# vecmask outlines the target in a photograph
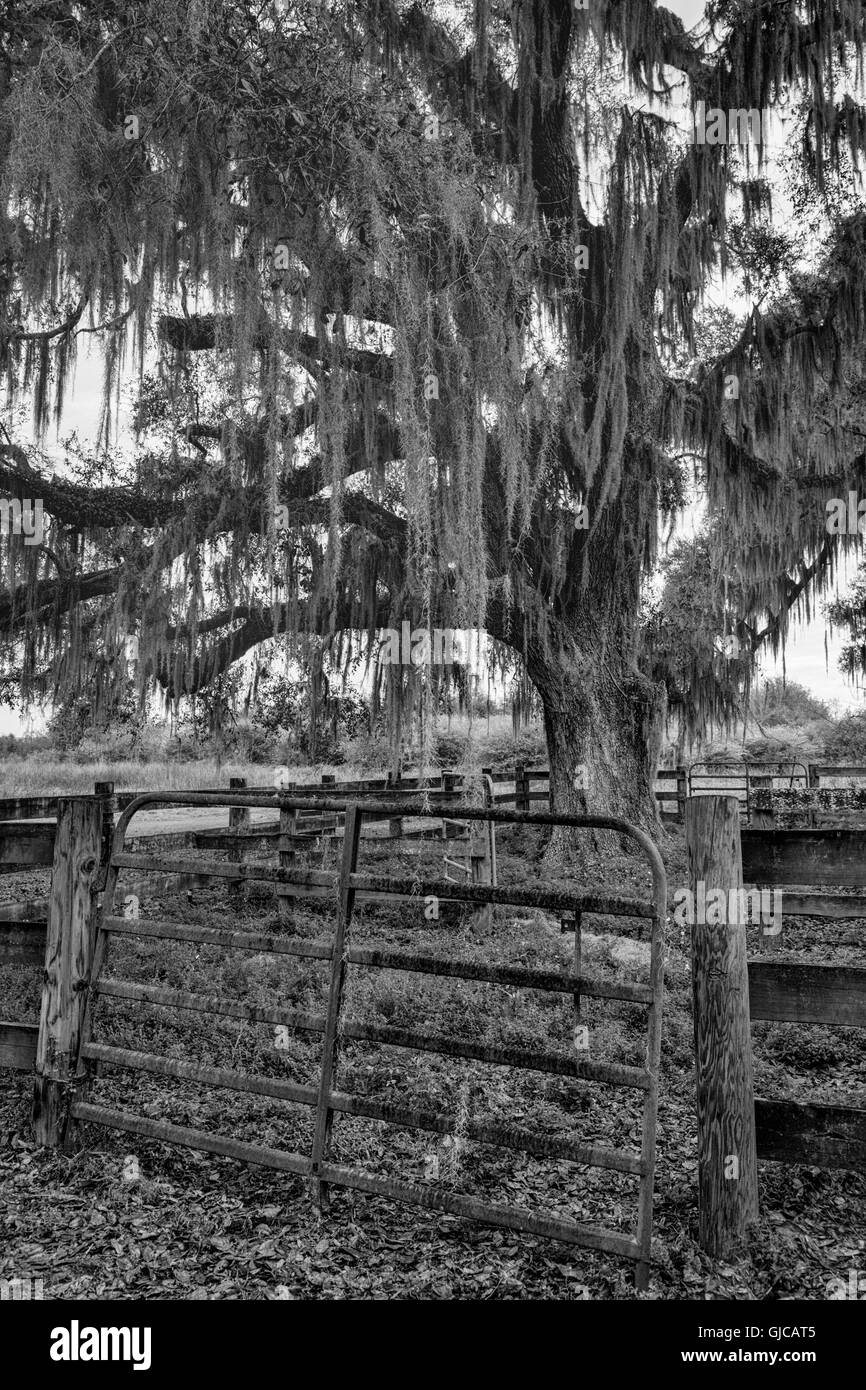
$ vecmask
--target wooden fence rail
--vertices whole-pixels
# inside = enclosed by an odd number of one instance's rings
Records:
[[[693,980],[698,1088],[700,1231],[703,1248],[718,1255],[742,1242],[756,1215],[750,1163],[745,1185],[742,1165],[727,1162],[751,1147],[753,1130],[758,1158],[866,1171],[866,1109],[852,1104],[821,1105],[752,1096],[750,1020],[866,1028],[866,968],[805,963],[783,957],[746,960],[746,922],[739,919],[712,926],[696,923],[693,928]],[[745,884],[784,889],[782,912],[838,918],[866,915],[866,898],[828,894],[788,894],[788,885],[843,885],[866,889],[866,831],[845,829],[781,831],[740,828],[735,798],[709,797],[687,802],[686,835],[692,878],[729,891]],[[738,1174],[725,1177],[725,1163]]]

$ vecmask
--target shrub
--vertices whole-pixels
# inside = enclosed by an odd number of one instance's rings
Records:
[[[858,763],[866,760],[866,711],[859,711],[842,718],[826,740],[824,746],[824,756],[828,762],[851,762]]]

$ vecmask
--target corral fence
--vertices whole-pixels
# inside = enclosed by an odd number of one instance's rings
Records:
[[[663,937],[667,882],[660,855],[646,833],[621,819],[528,813],[468,805],[449,807],[449,814],[487,834],[491,825],[556,827],[619,832],[636,843],[648,866],[653,888],[646,898],[610,896],[567,888],[529,889],[432,877],[380,875],[357,871],[363,822],[389,821],[405,813],[406,800],[352,801],[279,795],[280,821],[309,812],[343,819],[342,855],[336,872],[259,862],[189,860],[129,851],[132,817],[151,806],[228,807],[237,813],[274,805],[272,796],[224,793],[145,793],[124,811],[115,830],[101,912],[95,914],[93,885],[102,835],[102,806],[91,798],[69,798],[60,804],[35,1085],[34,1124],[40,1143],[62,1143],[69,1124],[85,1122],[271,1167],[309,1178],[320,1202],[332,1185],[606,1252],[634,1261],[637,1287],[646,1288],[649,1276],[663,989]],[[412,1105],[388,1105],[339,1087],[340,1046],[360,1041],[629,1089],[642,1099],[641,1147],[628,1150],[442,1113],[428,1097]],[[506,1046],[344,1017],[346,975],[354,970],[387,970],[571,996],[579,1019],[581,998],[630,1002],[646,1009],[646,1058],[643,1066],[592,1060],[582,1052]],[[544,1159],[560,1159],[630,1175],[638,1181],[637,1216],[633,1233],[487,1201],[438,1185],[382,1176],[331,1159],[331,1129],[340,1113],[440,1134],[455,1134],[459,1122],[465,1137]],[[582,973],[579,924],[571,969],[538,969],[376,945],[354,945],[351,922],[359,898],[374,900],[454,899],[470,907],[505,906],[565,911],[633,918],[651,925],[648,983],[598,981]],[[320,1076],[315,1086],[111,1046],[97,1039],[98,1001],[101,997],[264,1023],[321,1038]],[[267,1009],[221,995],[189,993],[107,975],[108,945],[115,936],[180,941],[326,962],[330,971],[327,1010],[321,1015]],[[86,1097],[94,1067],[163,1075],[309,1106],[314,1112],[314,1134],[308,1153],[278,1150],[105,1106]],[[193,873],[228,883],[266,882],[281,891],[314,888],[328,892],[335,907],[326,936],[313,939],[284,930],[276,934],[222,929],[118,915],[118,878],[129,871],[138,876]],[[413,817],[442,817],[436,805],[412,808]]]
[[[529,811],[533,803],[546,803],[553,813],[553,794],[549,768],[528,766],[524,764],[518,764],[512,773],[497,773],[487,770],[496,789],[504,784],[515,787],[513,791],[494,792],[494,804],[514,804],[517,810]],[[682,822],[684,805],[687,793],[687,770],[681,767],[669,769],[658,768],[653,794],[659,805],[660,819]],[[582,785],[582,774],[578,773],[576,787]]]
[[[642,1287],[649,1269],[662,984],[661,941],[665,909],[665,875],[657,850],[643,832],[614,819],[564,816],[457,804],[453,785],[384,790],[383,800],[359,804],[357,790],[311,797],[288,792],[145,793],[125,808],[105,854],[106,829],[114,813],[110,794],[53,800],[51,892],[42,904],[14,904],[0,920],[0,964],[22,950],[45,964],[41,1024],[0,1024],[0,1065],[36,1070],[34,1122],[42,1142],[58,1143],[70,1117],[308,1175],[321,1195],[329,1183],[605,1250],[632,1259]],[[339,1038],[376,1042],[633,1088],[643,1099],[641,1152],[628,1153],[488,1123],[470,1124],[467,1136],[545,1158],[565,1158],[633,1175],[639,1182],[639,1219],[633,1236],[485,1203],[471,1196],[370,1174],[332,1162],[328,1142],[336,1114],[354,1115],[453,1134],[455,1118],[424,1107],[389,1107],[338,1087]],[[784,933],[758,938],[759,952],[748,957],[745,921],[692,930],[701,1241],[716,1256],[734,1250],[756,1218],[758,1159],[866,1171],[866,1110],[852,1104],[807,1104],[753,1094],[751,1020],[866,1028],[866,970],[858,966],[814,964],[783,957]],[[641,1069],[525,1049],[485,1047],[341,1017],[347,971],[356,968],[397,970],[572,994],[578,1020],[581,997],[624,1000],[647,1006],[647,1064]],[[446,862],[452,847],[447,825],[470,825],[468,844],[494,844],[492,829],[501,824],[615,829],[637,840],[653,869],[653,901],[605,897],[574,891],[505,888],[466,874],[405,878],[358,873],[362,823],[412,831],[412,820],[439,821]],[[700,795],[686,801],[686,839],[692,889],[784,888],[783,916],[861,922],[866,918],[866,828],[775,828],[764,823],[741,829],[741,804],[736,797]],[[560,973],[353,944],[350,928],[357,901],[422,903],[428,896],[489,909],[495,904],[553,909],[576,922],[572,971]],[[271,1023],[322,1037],[321,1075],[315,1088],[108,1046],[92,1033],[92,1001],[101,996]],[[328,1008],[320,1018],[264,1011],[237,1001],[105,977],[106,946],[113,935],[206,943],[225,948],[319,959],[332,971]],[[312,1106],[316,1142],[308,1153],[284,1153],[94,1105],[85,1092],[94,1068],[102,1065],[172,1076]],[[269,882],[287,919],[286,902],[312,893],[335,907],[327,938],[299,941],[282,927],[278,934],[198,927],[119,914],[118,876],[138,884]],[[633,917],[653,923],[648,985],[594,983],[581,972],[581,914],[587,912]],[[225,807],[233,831],[192,832],[204,848],[231,856],[221,861],[143,853],[144,839],[129,828],[134,815],[153,807]],[[276,865],[246,861],[245,827],[259,807],[277,811]],[[334,868],[300,868],[294,856],[301,842],[331,839],[341,854]],[[771,817],[803,790],[758,788],[753,811]],[[47,863],[44,824],[33,835],[15,837],[29,865]],[[30,799],[25,809],[46,820],[47,799]],[[27,933],[23,945],[10,940],[19,927]],[[101,915],[97,903],[103,874],[106,880]],[[811,788],[818,808],[826,786]]]
[[[757,1159],[866,1172],[866,1109],[852,1104],[814,1104],[754,1095],[750,1025],[752,1021],[815,1024],[835,1028],[866,1028],[866,969],[860,966],[816,964],[784,956],[781,921],[760,929],[758,958],[747,956],[747,920],[727,912],[727,922],[694,925],[691,933],[698,1104],[700,1225],[702,1245],[712,1254],[722,1255],[737,1247],[758,1215]],[[719,890],[726,896],[743,888],[783,889],[783,916],[848,921],[866,919],[866,894],[827,892],[828,887],[866,890],[866,830],[812,828],[788,830],[740,828],[739,805],[733,797],[696,797],[686,804],[686,837],[692,892]]]
[[[809,772],[806,763],[787,760],[767,760],[759,761],[737,760],[728,761],[702,760],[691,763],[687,770],[687,793],[688,797],[722,795],[735,796],[740,804],[741,813],[747,821],[751,821],[755,794],[762,792],[807,788],[809,784]]]

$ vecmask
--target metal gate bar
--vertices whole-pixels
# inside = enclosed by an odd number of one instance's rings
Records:
[[[197,1081],[204,1084],[311,1106],[317,1105],[319,1088],[231,1069],[215,1067],[92,1042],[81,1048],[84,1059],[159,1075]],[[460,1128],[469,1139],[525,1152],[544,1158],[564,1159],[586,1166],[595,1166],[640,1176],[644,1170],[640,1155],[554,1136],[534,1134],[517,1126],[507,1126],[485,1121],[469,1120]],[[453,1117],[440,1112],[369,1099],[335,1091],[330,1094],[331,1109],[361,1118],[384,1121],[407,1128],[415,1127],[444,1135],[455,1132],[457,1124]]]
[[[274,806],[275,797],[237,793],[148,793],[131,802],[116,828],[97,940],[80,1057],[87,1062],[173,1076],[315,1107],[315,1133],[310,1156],[293,1154],[133,1115],[78,1099],[70,1106],[72,1118],[310,1176],[320,1193],[336,1185],[626,1256],[635,1261],[637,1287],[646,1288],[649,1274],[662,994],[662,940],[666,891],[665,871],[655,846],[644,832],[617,818],[564,816],[464,807],[452,808],[454,818],[518,825],[542,825],[611,830],[635,839],[647,858],[653,879],[653,901],[562,891],[497,888],[486,884],[456,885],[447,879],[411,880],[360,874],[356,871],[363,815],[390,816],[404,811],[405,803],[371,803],[367,806],[292,795],[275,798],[281,811],[338,810],[346,814],[344,850],[338,878],[339,906],[333,941],[294,940],[281,936],[124,919],[112,915],[119,871],[125,867],[152,872],[192,872],[213,877],[334,886],[334,874],[268,866],[172,861],[124,852],[127,825],[138,810],[152,804]],[[365,1041],[632,1088],[644,1093],[640,1155],[531,1133],[514,1126],[475,1120],[461,1126],[461,1134],[480,1142],[631,1174],[639,1179],[637,1231],[633,1237],[565,1218],[542,1216],[516,1208],[485,1203],[471,1196],[363,1172],[328,1159],[334,1115],[342,1113],[445,1134],[456,1131],[453,1117],[414,1106],[385,1104],[341,1092],[335,1084],[341,1042]],[[627,1001],[648,1007],[646,1067],[588,1061],[532,1049],[470,1043],[411,1030],[340,1018],[348,966],[389,969]],[[651,919],[649,985],[597,983],[577,973],[484,964],[383,947],[354,947],[348,943],[355,900],[363,891],[364,897],[438,895],[476,904],[498,903]],[[201,1011],[324,1034],[320,1079],[317,1088],[95,1043],[90,1036],[93,999],[100,994],[160,1006]],[[212,996],[100,977],[111,934],[191,941],[331,961],[328,1012],[324,1017],[264,1008]],[[436,810],[412,808],[415,817],[437,817]]]

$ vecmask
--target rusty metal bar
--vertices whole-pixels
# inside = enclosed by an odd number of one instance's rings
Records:
[[[213,945],[230,948],[254,950],[258,952],[280,954],[309,959],[331,960],[333,946],[328,942],[267,934],[206,928],[168,922],[152,922],[140,918],[132,920],[115,917],[103,918],[103,929],[113,934],[134,937],[145,937]]]
[[[317,1176],[316,1189],[319,1208],[327,1205],[327,1189],[318,1174],[329,1149],[334,1110],[329,1103],[329,1094],[333,1090],[338,1060],[338,1028],[345,977],[345,951],[354,905],[354,890],[352,879],[357,862],[362,814],[358,806],[353,804],[346,812],[344,852],[339,877],[339,902],[335,931],[327,1016],[323,1041],[320,1088],[312,1150],[312,1171]]]
[[[374,1025],[348,1020],[341,1025],[340,1032],[344,1040],[367,1041],[437,1053],[442,1055],[595,1081],[605,1084],[648,1091],[650,1085],[649,1073],[643,1069],[617,1063],[598,1063],[526,1049],[494,1045],[465,1043],[459,1040],[385,1025]]]
[[[581,976],[529,968],[481,964],[473,961],[436,958],[425,954],[373,947],[352,947],[347,954],[347,963],[374,968],[387,968],[439,976],[566,993],[578,992],[588,996],[621,1000],[643,1004],[652,1004],[653,994],[650,986],[596,982]]]
[[[643,1164],[639,1154],[607,1149],[603,1146],[582,1144],[577,1141],[555,1136],[534,1134],[519,1127],[472,1119],[460,1125],[461,1133],[474,1142],[499,1146],[528,1153],[540,1158],[559,1159],[639,1176],[643,1173]],[[358,1117],[379,1120],[399,1127],[416,1128],[443,1134],[452,1134],[458,1127],[455,1117],[432,1111],[392,1103],[378,1102],[335,1091],[329,1099],[333,1109]]]
[[[220,1068],[97,1043],[88,1043],[82,1053],[88,1060],[246,1093],[255,1094],[312,1107],[317,1104],[319,1088],[224,1068]],[[472,1141],[529,1153],[540,1158],[559,1159],[639,1176],[644,1172],[640,1155],[587,1144],[559,1136],[537,1135],[518,1127],[470,1119],[460,1130]],[[375,1120],[410,1129],[415,1128],[441,1134],[452,1134],[458,1126],[454,1117],[421,1107],[382,1102],[338,1091],[329,1093],[328,1102],[333,1110],[360,1118]]]
[[[386,1197],[423,1208],[471,1218],[487,1224],[563,1241],[635,1259],[640,1253],[637,1241],[623,1234],[576,1222],[567,1218],[535,1216],[519,1208],[489,1204],[470,1196],[366,1174],[351,1168],[328,1163],[322,1165],[323,1180],[373,1195]]]
[[[536,1216],[519,1208],[490,1204],[469,1196],[370,1175],[337,1164],[323,1163],[319,1171],[322,1181],[428,1209],[471,1218],[492,1225],[599,1250],[633,1259],[639,1256],[638,1242],[628,1236],[564,1218]],[[311,1172],[311,1161],[303,1155],[269,1148],[164,1121],[147,1118],[76,1100],[71,1107],[71,1115],[80,1122],[92,1123],[162,1142],[195,1149],[305,1176]]]
[[[661,915],[654,918],[651,935],[650,983],[654,999],[648,1013],[646,1067],[650,1082],[644,1108],[642,1127],[641,1154],[644,1170],[640,1183],[638,1201],[637,1239],[641,1253],[634,1272],[637,1290],[647,1290],[650,1274],[655,1159],[657,1139],[656,1135],[659,1079],[661,1060],[661,1028],[663,1001],[664,946],[664,908]]]
[[[82,1050],[82,1054],[87,1060],[178,1079],[198,1081],[202,1084],[229,1089],[244,1093],[257,1094],[289,1102],[315,1106],[317,1098],[317,1088],[298,1084],[279,1078],[261,1076],[230,1069],[210,1066],[89,1041]]]
[[[192,874],[233,880],[242,879],[260,880],[302,885],[333,887],[336,880],[334,873],[321,870],[284,869],[266,865],[204,861],[200,859],[185,860],[156,855],[122,852],[113,852],[112,864],[116,869],[131,868],[147,872]]]
[[[369,893],[403,893],[407,896],[433,896],[474,903],[550,908],[554,910],[569,910],[575,907],[585,913],[652,919],[655,914],[653,904],[642,899],[581,893],[572,889],[556,890],[538,890],[488,884],[460,884],[444,878],[413,878],[409,892],[406,878],[354,873],[351,882],[357,890]]]
[[[325,1016],[280,1011],[226,1000],[221,997],[145,985],[123,980],[106,979],[97,981],[91,988],[98,995],[237,1018],[252,1022],[262,1022],[317,1033],[324,1032]]]
[[[652,919],[655,907],[644,900],[579,893],[573,890],[545,891],[480,884],[460,884],[446,878],[412,879],[352,873],[352,888],[359,893],[416,898],[435,896],[443,899],[484,905],[488,904],[549,908],[553,910],[570,910],[575,907],[586,913]],[[145,872],[195,874],[232,880],[266,881],[285,885],[336,887],[337,877],[335,872],[280,867],[253,863],[204,863],[200,860],[175,859],[116,851],[111,858],[114,868],[130,868]]]
[[[304,1155],[269,1148],[191,1128],[184,1127],[168,1122],[139,1116],[82,1101],[74,1101],[69,1112],[77,1120],[140,1135],[145,1138],[182,1146],[302,1175],[309,1174],[310,1160]]]

